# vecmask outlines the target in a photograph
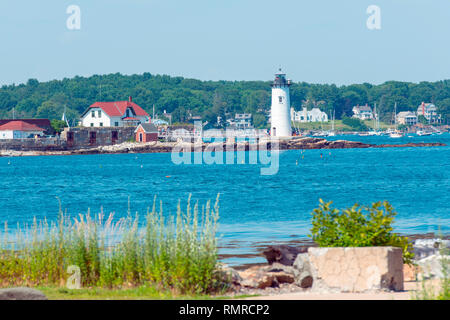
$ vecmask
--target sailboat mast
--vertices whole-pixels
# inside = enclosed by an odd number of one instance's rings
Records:
[[[396,131],[397,129],[397,117],[396,119],[397,115],[396,108],[397,108],[397,104],[395,101],[394,108],[394,121]]]
[[[335,128],[335,109],[333,109],[333,113],[332,124],[332,129],[334,132]]]

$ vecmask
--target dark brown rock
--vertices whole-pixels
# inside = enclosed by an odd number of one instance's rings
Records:
[[[294,262],[296,257],[299,253],[303,253],[307,252],[307,247],[295,247],[284,245],[280,245],[276,246],[269,246],[265,251],[264,249],[263,254],[266,258],[269,264],[274,264],[272,263],[277,262],[283,265],[292,266]]]

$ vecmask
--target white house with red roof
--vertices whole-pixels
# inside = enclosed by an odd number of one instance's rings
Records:
[[[136,126],[141,123],[145,123],[150,122],[150,115],[138,105],[132,101],[132,97],[129,97],[129,101],[101,102],[96,102],[89,107],[82,115],[81,120],[81,125],[84,127],[113,127]]]
[[[417,115],[418,117],[422,115],[423,116],[431,123],[437,123],[441,122],[441,117],[442,116],[437,113],[437,108],[434,104],[422,102],[420,106],[418,107],[417,111]]]
[[[36,135],[41,136],[43,135],[45,130],[33,124],[28,123],[24,121],[18,120],[14,120],[6,123],[7,124],[0,125],[0,139],[15,139],[34,138]]]

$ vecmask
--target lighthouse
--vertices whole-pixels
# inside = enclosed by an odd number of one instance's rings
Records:
[[[290,137],[292,134],[291,128],[290,109],[290,92],[289,88],[291,84],[291,80],[287,79],[285,75],[280,68],[278,72],[275,75],[275,79],[271,86],[272,86],[272,93],[271,116],[271,128],[270,132],[272,137]]]

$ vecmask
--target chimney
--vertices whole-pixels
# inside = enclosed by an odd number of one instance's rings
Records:
[[[132,96],[129,96],[129,102],[132,102]]]

